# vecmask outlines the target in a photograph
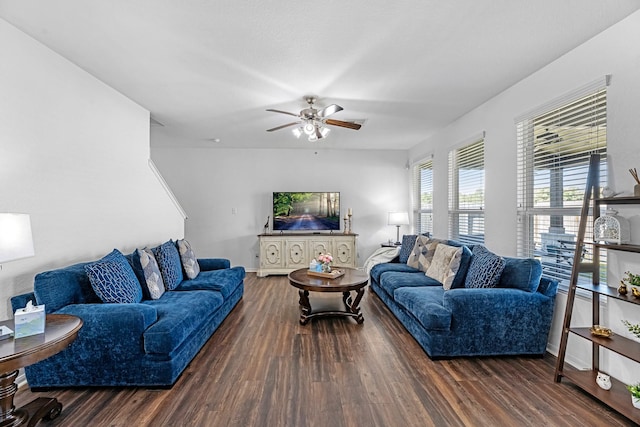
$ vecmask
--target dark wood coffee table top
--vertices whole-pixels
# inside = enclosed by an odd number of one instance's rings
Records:
[[[318,292],[343,292],[357,290],[367,285],[369,277],[366,273],[355,269],[341,267],[337,269],[345,272],[345,274],[335,279],[324,278],[310,275],[307,274],[308,269],[305,268],[293,271],[289,275],[290,284],[295,287],[304,290]]]

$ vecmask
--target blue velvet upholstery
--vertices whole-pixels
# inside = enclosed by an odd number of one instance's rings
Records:
[[[11,305],[18,308],[34,297],[46,305],[47,313],[63,313],[79,316],[84,322],[77,339],[64,351],[25,368],[26,377],[30,387],[35,388],[86,386],[136,386],[161,387],[173,385],[185,368],[244,295],[244,269],[240,267],[229,268],[229,261],[222,259],[199,259],[199,265],[208,267],[209,280],[221,283],[202,281],[195,283],[185,280],[178,285],[179,291],[166,292],[157,300],[144,300],[140,303],[120,304],[102,304],[93,291],[82,263],[38,274],[34,286],[34,293],[19,295],[11,298]]]
[[[381,263],[376,265],[371,269],[370,274],[374,280],[379,281],[382,273],[390,271],[405,272],[409,272],[413,273],[420,272],[418,269],[414,268],[402,263]],[[423,276],[425,274],[422,272]]]
[[[182,265],[179,253],[175,243],[170,240],[157,247],[153,248],[152,250],[160,269],[166,290],[173,290],[181,283],[184,278],[182,270]]]
[[[461,287],[445,291],[439,283],[428,283],[416,269],[399,268],[397,263],[379,264],[372,268],[370,280],[371,289],[376,293],[431,358],[446,358],[463,356],[518,355],[544,355],[552,319],[558,282],[542,277],[538,274],[539,261],[505,257],[505,268],[497,288],[467,288]],[[469,255],[465,271],[472,260]]]

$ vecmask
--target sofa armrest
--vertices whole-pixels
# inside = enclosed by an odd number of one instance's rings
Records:
[[[445,292],[443,298],[443,306],[452,311],[452,324],[451,328],[465,333],[495,335],[496,331],[500,335],[512,334],[533,335],[544,334],[545,340],[550,327],[553,314],[554,299],[537,292],[531,293],[516,289],[492,288],[465,289],[453,289]]]
[[[13,314],[18,309],[26,306],[29,301],[31,301],[33,305],[37,305],[36,300],[35,294],[36,293],[32,292],[27,293],[11,297],[11,303]]]
[[[201,270],[204,271],[209,271],[214,270],[225,269],[230,268],[230,262],[228,259],[220,258],[205,258],[197,260]]]
[[[105,358],[111,360],[117,360],[121,361],[139,358],[139,355],[144,354],[143,339],[143,333],[150,325],[157,321],[157,310],[148,304],[77,304],[67,305],[55,313],[67,314],[77,316],[83,320],[83,325],[71,347],[75,356],[87,359]]]

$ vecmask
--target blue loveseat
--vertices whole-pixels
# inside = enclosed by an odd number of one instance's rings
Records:
[[[503,257],[503,269],[494,287],[478,288],[465,288],[466,275],[473,261],[473,247],[467,247],[458,242],[449,240],[443,243],[463,248],[460,264],[449,289],[445,290],[441,282],[428,276],[422,271],[397,258],[391,262],[374,265],[370,272],[370,286],[431,358],[436,359],[463,356],[526,355],[544,356],[553,314],[557,282],[541,277],[542,270],[540,262],[534,259]]]
[[[229,260],[219,258],[197,259],[200,271],[194,279],[178,278],[179,283],[175,289],[165,291],[158,299],[149,299],[148,293],[139,303],[103,303],[92,287],[86,268],[89,263],[82,263],[41,273],[35,277],[34,292],[13,297],[11,301],[13,309],[24,307],[29,299],[45,306],[46,313],[57,313],[75,315],[84,321],[76,340],[65,350],[52,357],[25,368],[27,380],[31,389],[80,386],[132,386],[165,387],[173,385],[181,373],[243,296],[245,271],[243,267],[230,267]],[[135,251],[126,257],[138,279],[145,280]],[[168,248],[169,257],[180,257],[173,241],[161,246]],[[125,258],[115,249],[113,253]]]

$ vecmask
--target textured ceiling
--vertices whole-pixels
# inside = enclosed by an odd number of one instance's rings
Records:
[[[442,127],[640,8],[640,0],[449,0],[379,1],[233,0],[0,0],[0,16],[152,112],[152,117],[165,126],[154,128],[155,145],[282,148],[315,146],[350,149],[404,149],[412,147]],[[267,134],[266,129],[291,122],[292,117],[265,111],[269,107],[298,113],[305,105],[303,96],[317,94],[319,107],[335,102],[345,109],[331,117],[342,120],[367,119],[360,131],[334,127],[328,138],[313,143],[295,138],[288,129]]]

